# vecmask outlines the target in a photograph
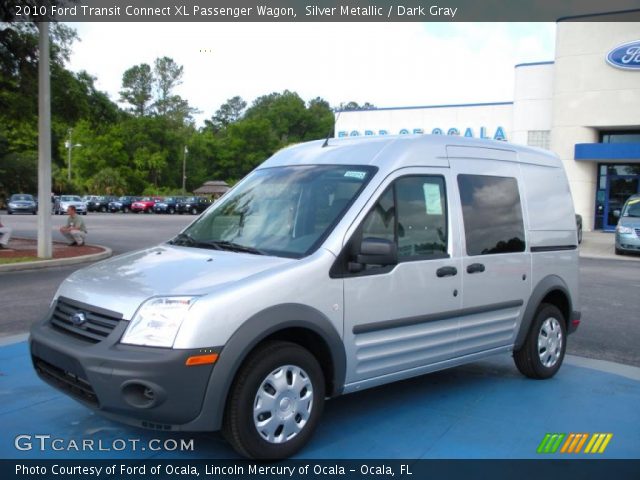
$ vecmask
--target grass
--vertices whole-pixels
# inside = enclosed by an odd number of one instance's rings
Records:
[[[13,258],[0,258],[0,265],[5,264],[10,264],[35,261],[44,260],[36,257],[15,257]]]

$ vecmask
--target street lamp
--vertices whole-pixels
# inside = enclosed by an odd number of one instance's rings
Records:
[[[72,129],[68,129],[68,139],[65,143],[65,148],[69,149],[68,150],[68,181],[71,182],[71,153],[73,148],[76,147],[80,147],[83,145],[79,144],[73,144],[71,141],[71,137]]]
[[[184,196],[186,193],[186,159],[188,151],[188,149],[186,145],[184,147],[183,162],[182,183],[182,190]]]

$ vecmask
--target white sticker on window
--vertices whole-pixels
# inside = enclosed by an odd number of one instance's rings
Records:
[[[345,172],[344,177],[349,177],[359,179],[361,180],[365,178],[367,172],[357,171],[349,171]]]
[[[422,185],[425,198],[426,209],[426,213],[430,215],[442,215],[443,211],[441,197],[440,185],[430,183],[426,183]]]

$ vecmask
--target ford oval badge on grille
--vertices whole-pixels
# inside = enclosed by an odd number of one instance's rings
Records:
[[[640,71],[640,40],[635,41],[620,45],[609,52],[606,58],[607,63],[614,67],[629,70],[636,70]]]
[[[71,315],[71,320],[73,324],[77,326],[81,326],[87,322],[87,317],[85,313],[80,311],[81,312],[75,312],[75,313]]]

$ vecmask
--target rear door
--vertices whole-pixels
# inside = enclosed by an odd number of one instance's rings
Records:
[[[464,158],[449,158],[459,195],[463,232],[462,275],[462,294],[463,310],[459,320],[458,355],[462,356],[511,346],[515,338],[516,330],[531,290],[531,256],[526,251],[526,241],[519,178],[519,167],[515,160],[515,152],[487,149],[470,149],[477,153],[462,152],[458,146],[457,154],[464,154]],[[470,158],[474,155],[489,157],[484,159]],[[477,150],[487,150],[481,153]]]

